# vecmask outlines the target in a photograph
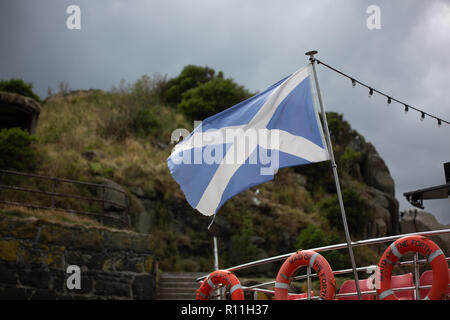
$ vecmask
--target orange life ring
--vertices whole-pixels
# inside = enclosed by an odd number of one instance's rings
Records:
[[[232,300],[244,300],[244,294],[239,280],[234,274],[229,271],[225,270],[216,270],[209,275],[202,283],[197,291],[196,300],[207,300],[211,290],[217,288],[219,284],[223,284],[226,288],[230,292]]]
[[[308,265],[315,270],[319,277],[321,286],[320,287],[320,299],[325,300],[334,300],[336,285],[335,279],[331,268],[327,261],[323,256],[316,252],[311,250],[302,250],[304,251],[299,251],[291,255],[283,264],[278,273],[275,284],[275,300],[288,300],[288,290],[292,276],[296,270],[302,266],[306,266]]]
[[[433,274],[432,287],[429,293],[424,300],[438,300],[443,298],[447,289],[449,275],[448,272],[448,265],[442,250],[431,240],[422,236],[406,236],[395,241],[386,249],[379,262],[377,267],[376,278],[377,295],[379,300],[399,300],[391,288],[391,276],[393,265],[396,262],[405,254],[409,252],[417,252],[423,255],[431,265]]]

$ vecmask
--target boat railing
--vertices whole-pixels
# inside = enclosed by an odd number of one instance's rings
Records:
[[[394,241],[403,237],[410,236],[433,236],[445,234],[450,234],[450,229],[437,230],[417,232],[355,241],[351,243],[352,247],[356,247],[380,244]],[[401,261],[397,264],[401,266],[413,265],[414,271],[414,287],[393,288],[393,292],[400,291],[404,291],[415,290],[415,295],[416,299],[420,298],[420,289],[432,288],[430,285],[419,285],[419,265],[428,263],[426,259],[419,259],[419,253],[414,253],[413,260]],[[296,252],[292,252],[286,254],[275,256],[250,262],[224,269],[233,272],[243,270],[259,266],[284,260]],[[311,273],[311,268],[307,266],[307,271],[306,275],[301,275],[291,278],[294,280],[307,280],[307,299],[314,300],[320,298],[317,296],[311,296],[311,279],[318,276],[316,273]],[[264,289],[264,287],[273,286],[276,281],[272,281],[250,286],[242,286],[243,290],[256,293],[261,292],[268,294],[274,294],[274,290]],[[331,245],[308,249],[318,252],[323,252],[348,248],[346,243]],[[372,265],[364,267],[358,267],[356,271],[360,272],[375,273],[377,265]],[[334,270],[333,275],[340,275],[352,273],[353,269]],[[356,296],[359,294],[355,293],[340,293],[336,294],[336,298],[343,297]],[[361,291],[361,294],[371,294],[376,295],[376,290]],[[204,275],[196,279],[198,282],[204,279],[209,275]],[[450,257],[446,257],[446,261],[450,261]]]

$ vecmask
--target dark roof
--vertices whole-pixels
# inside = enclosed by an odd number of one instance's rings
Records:
[[[0,129],[7,128],[19,127],[30,132],[32,134],[34,134],[38,119],[41,109],[41,105],[37,101],[32,98],[23,96],[15,93],[4,92],[0,92]]]
[[[450,182],[443,185],[436,186],[417,190],[413,191],[406,192],[403,194],[406,198],[412,205],[423,209],[423,200],[440,199],[445,199],[449,197],[450,193]]]

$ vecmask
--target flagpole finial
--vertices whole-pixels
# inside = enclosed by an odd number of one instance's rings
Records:
[[[310,58],[309,60],[312,62],[316,59],[314,59],[314,55],[318,53],[318,51],[316,50],[311,50],[313,51],[309,51],[304,54],[311,57]]]

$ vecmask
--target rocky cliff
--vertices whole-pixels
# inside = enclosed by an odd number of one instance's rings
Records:
[[[401,233],[408,233],[425,231],[445,229],[449,229],[450,225],[443,225],[439,223],[433,215],[425,211],[414,208],[411,208],[401,213]],[[450,256],[450,233],[445,235],[441,235],[433,236],[433,240],[443,251],[446,256]]]

